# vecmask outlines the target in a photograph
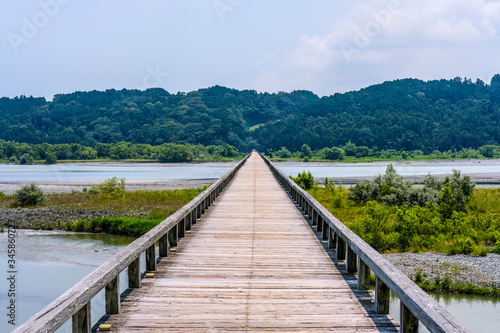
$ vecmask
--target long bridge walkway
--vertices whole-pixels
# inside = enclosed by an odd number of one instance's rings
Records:
[[[376,315],[367,311],[337,268],[305,219],[275,179],[267,166],[258,154],[253,153],[229,185],[170,255],[159,262],[154,278],[142,280],[142,288],[133,290],[121,305],[121,313],[110,317],[106,323],[112,324],[114,332],[224,332],[228,331],[283,332],[396,332],[393,322],[384,315]]]

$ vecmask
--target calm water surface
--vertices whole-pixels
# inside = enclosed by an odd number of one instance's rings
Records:
[[[468,329],[474,333],[496,333],[500,332],[500,298],[472,295],[443,294],[433,293],[429,293],[438,303],[444,307]],[[399,323],[400,304],[398,299],[391,293],[390,313]],[[419,327],[419,333],[427,333],[429,332],[420,322]]]
[[[16,326],[22,323],[42,309],[107,260],[120,249],[132,242],[135,238],[101,234],[86,234],[68,233],[60,231],[43,231],[17,230],[16,241],[16,304]],[[0,324],[0,332],[11,332],[15,327],[7,323],[6,310],[9,300],[6,293],[10,286],[5,273],[0,277],[0,308],[2,312]],[[0,233],[0,271],[7,272],[7,232]],[[92,301],[92,318],[100,318],[104,313],[104,295],[102,293]],[[71,332],[69,323],[61,328],[58,332]],[[120,279],[126,283],[126,275]],[[122,284],[121,289],[125,291],[126,285]]]
[[[11,181],[58,181],[81,180],[102,180],[113,177],[132,179],[210,179],[219,178],[233,167],[227,164],[219,165],[213,163],[207,164],[164,165],[160,166],[153,164],[143,163],[130,165],[97,165],[93,164],[85,165],[68,165],[64,164],[48,165],[0,165],[0,181],[6,182]],[[365,177],[370,178],[376,175],[385,173],[387,166],[390,162],[386,163],[350,165],[318,166],[312,166],[306,163],[296,166],[277,165],[286,175],[296,175],[304,170],[309,171],[316,177]],[[433,165],[409,164],[395,164],[395,168],[401,176],[424,175],[429,174],[436,175],[451,174],[453,169],[458,169],[464,174],[485,174],[500,173],[500,163],[472,163],[468,164],[463,161],[455,165],[451,163],[437,163]]]

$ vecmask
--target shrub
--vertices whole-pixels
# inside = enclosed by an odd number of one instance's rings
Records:
[[[125,178],[121,178],[113,177],[111,178],[106,180],[100,184],[91,186],[89,190],[87,191],[91,194],[97,194],[101,193],[106,194],[119,194],[125,191]],[[88,190],[84,189],[84,193]]]
[[[494,252],[498,254],[500,254],[500,240],[498,240],[495,244],[495,248]]]
[[[15,200],[13,204],[15,206],[23,207],[32,206],[43,206],[49,204],[50,202],[45,196],[42,190],[35,183],[31,183],[33,184],[23,186],[16,192],[16,196]]]
[[[316,186],[318,184],[314,182],[314,178],[310,171],[306,172],[306,171],[301,172],[303,173],[299,173],[297,177],[294,177],[290,176],[291,179],[298,185],[305,190],[309,190]]]

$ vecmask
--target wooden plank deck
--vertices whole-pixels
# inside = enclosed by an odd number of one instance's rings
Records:
[[[160,261],[154,279],[143,279],[143,288],[133,290],[122,304],[122,312],[109,318],[106,323],[112,324],[114,332],[303,332],[398,332],[392,321],[383,315],[375,315],[370,309],[371,305],[361,304],[358,300],[359,294],[352,291],[344,275],[337,268],[304,218],[276,181],[262,159],[254,153],[226,189],[193,228],[191,233],[180,241],[176,251]]]

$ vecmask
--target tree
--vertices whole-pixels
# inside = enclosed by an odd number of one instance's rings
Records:
[[[190,151],[188,147],[184,145],[169,144],[165,144],[160,146],[160,150],[158,156],[158,160],[163,163],[171,163],[188,162],[192,161],[193,155],[192,151]]]
[[[303,158],[308,157],[306,158],[311,158],[312,156],[312,151],[310,147],[306,144],[303,144],[301,148],[301,150],[300,157]]]
[[[324,148],[323,151],[323,155],[325,159],[334,160],[343,160],[344,158],[344,150],[340,148],[334,147],[330,148]]]
[[[33,160],[29,154],[24,154],[20,157],[19,164],[22,165],[31,165],[33,162]]]
[[[57,162],[57,158],[55,154],[56,153],[51,152],[47,152],[46,155],[45,164],[49,164],[48,165],[52,164],[56,164]]]

